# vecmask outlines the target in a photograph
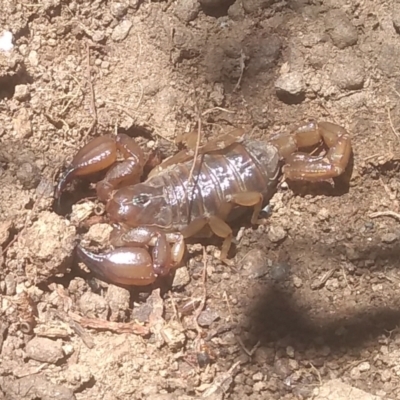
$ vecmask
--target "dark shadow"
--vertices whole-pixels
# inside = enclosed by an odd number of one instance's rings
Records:
[[[32,77],[25,68],[25,65],[22,64],[20,68],[16,74],[10,75],[5,75],[0,77],[0,100],[5,99],[10,99],[14,96],[15,90],[15,86],[23,84],[30,84],[34,82]]]
[[[229,7],[234,4],[236,0],[228,0],[218,1],[213,0],[209,1],[202,1],[201,4],[202,11],[207,15],[213,17],[217,18],[222,17],[227,15]]]
[[[400,324],[400,298],[393,298],[387,306],[378,307],[369,303],[361,304],[354,309],[352,314],[347,313],[343,316],[332,314],[332,309],[322,317],[315,317],[304,308],[297,305],[291,288],[287,289],[283,285],[267,282],[262,297],[258,299],[255,305],[250,307],[251,322],[252,330],[263,345],[285,338],[287,344],[299,349],[310,344],[317,348],[328,344],[332,351],[337,353],[349,349],[361,349],[365,343],[371,340],[376,342],[376,338],[382,335],[388,334]],[[375,260],[373,267],[374,271],[387,270],[391,268],[399,269],[400,242],[392,245],[373,244],[360,248],[355,248],[360,260],[371,259]],[[336,261],[333,264],[339,264],[339,260],[343,258],[344,248],[340,246],[331,248],[321,245],[297,242],[295,246],[288,250],[288,256],[293,259],[297,258],[296,252],[308,250],[314,254],[316,259]],[[352,273],[359,276],[366,273],[365,267],[356,270]],[[321,291],[321,296],[325,295]]]
[[[263,345],[284,338],[288,340],[286,345],[291,345],[296,348],[305,346],[311,343],[318,348],[318,346],[329,345],[333,351],[347,349],[360,349],[366,341],[373,339],[395,328],[400,322],[400,311],[398,307],[384,307],[372,310],[368,305],[361,305],[359,309],[355,309],[353,315],[343,317],[327,316],[323,319],[316,319],[298,308],[288,293],[276,286],[270,285],[265,291],[265,295],[259,300],[252,313],[254,316],[251,321],[254,332]]]

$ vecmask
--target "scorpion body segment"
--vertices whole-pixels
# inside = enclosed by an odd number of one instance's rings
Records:
[[[259,212],[274,194],[280,171],[290,180],[324,181],[341,175],[347,166],[352,152],[349,134],[340,126],[327,122],[310,122],[299,127],[290,134],[274,136],[268,141],[244,139],[232,134],[222,135],[223,140],[211,141],[199,149],[197,159],[193,160],[192,151],[183,151],[168,159],[150,173],[147,180],[140,182],[146,160],[141,150],[134,140],[124,134],[112,139],[107,137],[95,139],[79,151],[56,188],[56,197],[59,197],[66,183],[78,176],[109,168],[105,178],[97,184],[96,188],[99,199],[106,202],[106,210],[111,222],[116,225],[110,240],[116,249],[101,255],[96,255],[78,245],[77,254],[87,266],[101,277],[116,283],[128,285],[143,285],[152,283],[159,275],[165,275],[182,260],[185,247],[183,239],[194,236],[209,236],[213,234],[224,239],[220,259],[226,261],[232,238],[232,229],[227,223],[236,218],[246,207],[254,209],[250,222],[257,223]],[[320,157],[298,152],[300,148],[314,147],[324,141],[328,151]],[[123,162],[116,164],[118,153],[123,157]],[[146,247],[152,247],[151,256]]]

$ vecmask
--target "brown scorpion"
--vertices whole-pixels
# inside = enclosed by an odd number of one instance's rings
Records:
[[[194,236],[214,235],[223,238],[220,259],[226,261],[232,238],[232,229],[228,223],[247,207],[253,207],[251,223],[256,224],[261,210],[269,201],[275,190],[281,170],[288,180],[324,181],[339,176],[345,171],[352,153],[350,136],[343,127],[328,122],[310,122],[300,126],[289,134],[277,135],[267,142],[243,138],[243,131],[239,130],[223,135],[217,140],[211,141],[198,149],[198,157],[194,160],[193,149],[184,150],[162,163],[152,171],[144,182],[140,181],[146,161],[143,151],[132,138],[124,134],[113,137],[104,136],[93,139],[78,152],[59,182],[55,194],[58,199],[66,184],[73,179],[108,169],[104,179],[96,184],[97,197],[106,204],[106,211],[114,227],[110,240],[115,249],[106,253],[96,254],[78,245],[76,254],[91,270],[101,278],[117,284],[141,286],[153,283],[158,276],[165,276],[182,261],[185,247],[183,239]],[[302,148],[309,148],[325,142],[327,153],[317,156],[297,151]],[[124,160],[117,163],[119,153]]]

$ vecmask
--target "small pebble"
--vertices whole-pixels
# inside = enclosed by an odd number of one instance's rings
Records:
[[[287,263],[283,262],[275,264],[270,267],[270,278],[275,281],[277,282],[281,282],[285,280],[288,276],[290,271],[290,267]]]
[[[329,219],[330,215],[328,210],[325,208],[321,208],[323,209],[320,209],[317,215],[317,216],[321,221]]]
[[[10,230],[12,229],[13,225],[14,224],[10,221],[3,221],[5,222],[0,222],[0,246],[5,244],[9,238],[10,236]]]
[[[14,98],[19,101],[22,102],[28,99],[29,97],[29,87],[26,85],[22,84],[20,85],[16,85],[15,88],[14,94]]]
[[[187,267],[181,267],[176,270],[173,281],[172,286],[174,289],[181,288],[189,284],[190,282],[190,275],[188,270]]]
[[[255,373],[252,377],[253,381],[255,382],[262,381],[264,377],[262,373],[260,372]]]
[[[123,40],[128,36],[129,32],[133,25],[132,21],[127,20],[123,20],[122,22],[115,27],[112,33],[111,37],[113,41],[118,42],[122,41]]]
[[[293,276],[293,283],[296,288],[300,288],[302,285],[303,284],[302,279],[296,276]]]
[[[340,49],[344,49],[357,43],[358,39],[358,34],[357,30],[350,20],[347,16],[345,12],[339,9],[333,9],[328,11],[325,18],[325,26],[326,30],[330,36],[334,45]]]
[[[199,13],[200,9],[200,4],[198,0],[177,0],[174,12],[177,17],[184,22],[187,23],[196,19]]]
[[[124,3],[116,2],[114,3],[112,3],[110,9],[111,14],[117,19],[120,19],[124,17],[127,12],[128,8],[128,4]]]
[[[110,284],[107,291],[106,298],[110,307],[111,311],[111,315],[110,320],[113,321],[123,321],[125,316],[126,311],[129,309],[130,296],[130,292],[126,289],[115,285]]]
[[[39,65],[39,59],[37,51],[33,50],[29,52],[28,58],[29,62],[32,67],[35,67]]]
[[[215,311],[213,310],[207,309],[200,313],[200,314],[198,318],[198,324],[202,327],[206,327],[210,326],[213,322],[220,318],[219,314]]]
[[[50,363],[54,364],[64,357],[64,354],[62,349],[62,345],[61,341],[56,341],[46,338],[40,337],[36,337],[27,343],[26,348],[26,353],[28,357],[36,361]]]
[[[108,243],[109,241],[110,235],[113,228],[111,225],[104,223],[98,223],[100,224],[95,224],[90,227],[89,230],[85,236],[85,239],[88,240],[95,242],[99,244],[104,245]]]
[[[390,370],[386,369],[383,369],[380,373],[382,383],[383,382],[387,382],[391,380],[391,375],[392,375]]]
[[[392,15],[392,19],[393,25],[397,33],[400,33],[400,3],[398,2],[394,2],[393,6]]]
[[[145,323],[148,322],[150,314],[152,313],[153,309],[151,305],[147,303],[143,303],[133,309],[131,319],[137,321],[141,323]]]
[[[371,367],[369,362],[366,361],[361,363],[358,366],[358,368],[360,372],[364,372],[369,371]]]
[[[385,233],[387,234],[383,234],[381,239],[383,243],[385,243],[389,244],[395,242],[398,238],[398,236],[394,233]]]
[[[280,378],[284,379],[288,377],[291,373],[291,371],[288,364],[288,360],[286,359],[279,359],[275,361],[274,368],[275,372]]]
[[[259,392],[264,391],[267,389],[267,385],[266,382],[256,382],[253,386],[252,390],[255,392]]]
[[[63,351],[66,356],[69,356],[73,354],[75,349],[73,345],[69,343],[67,343],[63,345],[62,348]]]
[[[271,225],[267,235],[269,240],[273,243],[277,243],[280,242],[285,239],[287,234],[285,230],[280,226]]]
[[[179,350],[184,346],[186,341],[186,337],[182,330],[172,324],[167,325],[162,331],[162,335],[169,348],[174,351],[178,351]]]
[[[40,182],[41,176],[39,168],[33,163],[25,162],[20,165],[16,173],[17,178],[22,185],[24,189],[28,190],[36,188]]]
[[[78,302],[81,312],[86,316],[90,318],[94,318],[107,319],[109,312],[109,307],[107,301],[102,297],[92,292],[85,292],[81,297]]]
[[[24,108],[21,108],[17,113],[14,119],[13,120],[13,126],[16,139],[25,139],[32,135],[32,128],[30,119],[30,115],[28,109]]]
[[[290,358],[294,358],[295,354],[294,348],[291,346],[287,346],[286,349],[286,353]]]
[[[346,90],[353,90],[362,89],[366,78],[365,73],[365,64],[363,59],[356,56],[353,52],[349,52],[345,51],[345,52],[337,56],[334,65],[331,75],[332,82],[340,88]]]
[[[259,249],[253,249],[247,253],[243,259],[240,264],[240,270],[244,270],[248,272],[249,279],[257,279],[267,274],[269,270],[269,261],[265,252]]]
[[[288,104],[299,103],[304,100],[305,94],[305,86],[303,76],[300,72],[288,72],[283,74],[276,80],[275,85],[276,94],[280,100]]]

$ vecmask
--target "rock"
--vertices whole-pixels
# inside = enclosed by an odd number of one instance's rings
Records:
[[[174,289],[182,288],[190,283],[190,275],[188,269],[185,267],[181,267],[176,270],[173,281],[172,286],[173,290]]]
[[[78,302],[81,312],[86,316],[90,318],[94,318],[107,319],[109,312],[109,307],[107,301],[102,297],[92,292],[85,292],[81,297]]]
[[[28,277],[38,283],[48,278],[60,273],[64,273],[69,266],[72,260],[72,256],[76,242],[76,229],[66,220],[62,217],[52,212],[44,211],[38,215],[37,219],[33,224],[20,234],[16,246],[12,248],[16,253],[15,257],[20,260],[22,266],[25,266],[25,272]]]
[[[242,4],[243,3],[239,1],[235,1],[229,8],[228,11],[228,15],[232,20],[236,21],[240,21],[244,19],[245,15],[244,10]]]
[[[400,71],[398,67],[397,62],[400,58],[400,44],[396,42],[390,43],[383,42],[380,47],[380,51],[378,55],[377,62],[378,66],[387,77],[395,77],[399,75]]]
[[[29,52],[28,59],[29,62],[32,67],[37,67],[39,64],[39,59],[37,51],[33,50]]]
[[[15,138],[20,140],[23,139],[27,138],[32,135],[32,128],[31,124],[29,111],[25,108],[21,108],[17,113],[14,119],[13,120],[13,125],[15,136]]]
[[[117,19],[119,19],[119,20],[123,18],[127,12],[128,8],[128,4],[119,2],[115,2],[111,4],[110,9],[111,14]]]
[[[0,222],[0,246],[4,245],[8,240],[10,236],[10,231],[13,227],[13,223],[10,221],[3,221],[5,222]]]
[[[290,72],[284,73],[276,80],[275,85],[276,93],[278,98],[285,103],[290,104],[299,103],[304,100],[305,96],[305,86],[303,76],[300,72]]]
[[[72,390],[58,383],[54,384],[50,382],[43,376],[32,374],[31,374],[15,381],[11,381],[9,385],[5,385],[4,389],[7,394],[9,399],[17,399],[32,400],[36,399],[47,400],[77,400]]]
[[[313,398],[315,400],[349,400],[349,393],[351,393],[351,400],[383,400],[382,398],[363,391],[357,388],[351,386],[343,382],[339,379],[335,379],[325,383],[314,391]]]
[[[4,279],[5,284],[6,288],[6,294],[7,296],[11,296],[15,295],[17,286],[17,282],[14,275],[12,274],[8,274]]]
[[[353,52],[348,52],[346,51],[338,56],[335,61],[331,76],[332,82],[340,88],[346,90],[355,90],[360,89],[363,87],[365,80],[365,64],[362,58],[356,56]]]
[[[277,282],[281,282],[285,280],[288,276],[290,271],[290,267],[287,263],[283,262],[279,262],[281,263],[274,264],[271,266],[270,271],[270,278],[275,281]]]
[[[29,97],[29,88],[27,85],[21,84],[15,86],[14,97],[13,95],[14,99],[15,99],[21,102],[22,102],[28,99]]]
[[[22,185],[25,190],[30,190],[36,188],[40,182],[41,176],[40,169],[34,163],[28,162],[23,162],[19,167],[16,173],[17,178]]]
[[[176,5],[174,11],[175,15],[182,21],[186,23],[187,23],[196,19],[200,10],[200,4],[198,0],[179,0]]]
[[[207,327],[211,325],[212,323],[218,319],[219,319],[219,315],[216,311],[209,309],[205,309],[207,310],[202,311],[199,316],[198,319],[198,324],[203,327]]]
[[[392,232],[393,233],[387,233],[383,234],[381,239],[383,243],[385,243],[389,244],[393,243],[398,239],[398,235]]]
[[[293,276],[293,283],[296,288],[300,288],[302,285],[303,284],[302,279],[296,276]]]
[[[54,364],[64,357],[64,354],[62,349],[62,345],[61,341],[56,341],[46,338],[40,337],[36,337],[27,343],[26,348],[26,353],[28,357],[36,361],[50,363]]]
[[[130,299],[130,293],[127,289],[117,286],[110,284],[107,291],[106,298],[107,301],[111,310],[111,314],[110,321],[125,321],[126,313],[129,308],[130,304],[129,305]]]
[[[330,37],[334,45],[340,49],[344,49],[357,43],[358,39],[358,34],[357,30],[350,20],[347,16],[345,12],[339,9],[333,9],[328,11],[325,17],[325,26],[326,30]]]
[[[105,223],[98,223],[100,224],[95,224],[90,227],[89,230],[85,236],[85,239],[96,243],[101,245],[105,245],[109,243],[110,234],[113,229],[114,228],[110,225]]]
[[[116,42],[119,42],[123,40],[128,36],[129,32],[132,27],[133,23],[131,21],[127,20],[123,20],[120,24],[115,27],[111,35],[112,40]]]
[[[392,19],[393,25],[397,33],[400,33],[400,3],[398,2],[393,2]]]
[[[259,249],[251,249],[245,256],[242,260],[238,269],[247,271],[249,279],[256,279],[266,275],[269,270],[269,261],[265,252]]]
[[[273,243],[277,243],[280,242],[285,239],[287,234],[285,230],[280,226],[271,225],[270,227],[267,235],[269,240]]]
[[[264,9],[273,4],[275,0],[242,0],[243,10],[244,8],[245,12],[250,14],[258,12],[263,9]]]

